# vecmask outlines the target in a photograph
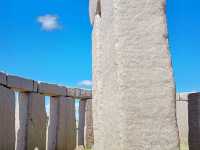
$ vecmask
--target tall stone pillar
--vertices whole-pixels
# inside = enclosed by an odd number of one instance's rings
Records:
[[[0,85],[0,149],[3,150],[14,150],[15,148],[15,96],[14,91]]]
[[[50,113],[49,117],[48,132],[47,146],[47,150],[54,150],[56,149],[57,139],[57,133],[59,117],[59,100],[64,97],[51,97],[50,100]]]
[[[94,139],[93,128],[93,123],[92,108],[92,99],[88,99],[86,102],[85,115],[85,119],[86,117],[85,122],[86,126],[85,133],[85,144],[87,148],[92,148],[94,143]]]
[[[47,117],[45,107],[45,97],[42,95],[38,93],[19,93],[18,101],[19,121],[19,128],[17,134],[17,141],[16,150],[23,150],[42,149],[46,149],[46,135],[47,121]]]
[[[188,114],[189,122],[188,120],[189,126],[189,150],[199,150],[200,148],[200,93],[193,93],[188,96]]]
[[[178,150],[179,146],[178,129],[176,119],[175,88],[170,55],[168,45],[165,6],[165,0],[115,0],[111,1],[105,0],[90,0],[90,11],[91,21],[93,25],[93,84],[94,116],[94,150],[150,150]]]
[[[60,98],[59,99],[59,115],[57,131],[57,144],[56,149],[61,150],[74,150],[76,147],[76,127],[75,110],[75,100],[71,98],[62,97]]]
[[[83,145],[87,148],[92,148],[92,147],[94,143],[93,127],[93,123],[92,108],[92,99],[88,99],[86,100],[80,100],[79,105],[79,117],[78,134],[78,145]]]
[[[79,116],[78,131],[78,145],[83,145],[84,147],[85,143],[85,111],[86,101],[84,100],[80,100],[79,105]]]
[[[47,146],[47,150],[74,150],[76,146],[76,129],[75,110],[75,100],[71,98],[68,98],[63,96],[60,96],[56,97],[51,97],[50,102],[50,116],[48,128],[48,135]]]
[[[188,121],[188,95],[191,93],[177,93],[176,106],[177,121],[178,125],[180,141],[180,146],[181,150],[183,149],[184,150],[189,150],[188,141],[188,128],[189,130]]]

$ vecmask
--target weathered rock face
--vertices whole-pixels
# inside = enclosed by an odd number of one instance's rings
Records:
[[[183,150],[181,149],[185,150],[189,150],[188,139],[189,138],[188,133],[189,128],[188,115],[188,96],[192,93],[177,93],[176,103],[177,121],[179,130],[180,144],[180,149]]]
[[[57,131],[58,129],[57,138],[57,145],[56,149],[61,150],[74,150],[76,147],[76,128],[75,111],[75,101],[71,98],[67,98],[63,97],[59,99],[59,117]],[[65,118],[67,119],[62,119]]]
[[[93,79],[94,85],[93,89],[94,111],[94,137],[95,141],[94,148],[96,150],[147,150],[179,150],[178,130],[176,121],[175,98],[175,88],[171,63],[168,47],[167,33],[165,15],[165,0],[128,0],[124,1],[116,0],[111,1],[105,0],[101,0],[101,7],[96,7],[101,9],[101,18],[95,11],[96,17],[90,22],[94,22],[93,37]]]
[[[87,144],[85,144],[87,148],[92,148],[94,143],[94,139],[93,128],[93,124],[92,109],[92,99],[88,99],[86,102],[86,108],[85,112],[86,110],[85,114],[86,118],[85,122],[86,124],[86,130],[85,128],[86,132],[85,134],[86,138],[86,142],[85,143]]]
[[[46,149],[46,134],[47,122],[47,118],[45,108],[45,99],[43,95],[36,93],[29,93],[28,95],[28,114],[27,133],[27,148],[24,148],[28,150],[35,149],[40,149],[38,150]],[[27,96],[24,96],[25,99]],[[23,96],[22,97],[23,99]]]
[[[177,119],[179,131],[180,141],[180,147],[183,148],[185,149],[183,150],[189,150],[188,143],[188,101],[177,101],[176,103]]]
[[[14,150],[15,146],[15,96],[14,91],[4,87],[0,85],[0,149],[3,150]]]
[[[85,109],[86,101],[81,100],[79,103],[79,117],[78,132],[78,145],[84,145],[85,143],[84,139],[85,141]]]

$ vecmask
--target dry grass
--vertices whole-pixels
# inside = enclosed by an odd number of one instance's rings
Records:
[[[188,145],[183,143],[180,145],[180,150],[189,150]]]

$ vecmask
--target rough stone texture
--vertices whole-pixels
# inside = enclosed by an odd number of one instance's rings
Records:
[[[67,92],[66,94],[66,88],[62,86],[60,86],[53,84],[44,83],[40,83],[38,86],[38,92],[44,94],[51,96],[66,96]]]
[[[165,17],[165,0],[129,0],[123,1],[117,0],[111,1],[105,0],[101,0],[101,18],[95,18],[94,27],[93,40],[93,57],[100,57],[99,62],[96,61],[93,67],[94,77],[94,89],[93,93],[94,101],[94,128],[95,142],[94,149],[97,150],[148,150],[178,150],[179,146],[178,131],[175,112],[175,89],[170,57],[168,49],[166,24]],[[98,54],[100,50],[102,53]]]
[[[51,97],[50,102],[50,115],[48,129],[48,139],[47,141],[48,145],[47,150],[56,150],[57,136],[58,121],[59,107],[59,103],[60,97]]]
[[[179,130],[180,142],[181,150],[183,149],[184,150],[189,150],[188,143],[188,130],[189,132],[188,123],[188,101],[177,101],[176,104],[177,120]]]
[[[78,132],[78,145],[85,145],[85,140],[84,142],[85,138],[85,111],[86,101],[80,101],[79,104],[79,117]]]
[[[64,98],[64,97],[59,99],[59,118],[58,125],[57,142],[57,147],[55,147],[59,150],[74,150],[76,147],[76,128],[75,111],[75,100],[74,100],[70,98]]]
[[[6,74],[1,72],[0,73],[0,84],[5,85],[6,85]]]
[[[78,98],[83,100],[84,99],[92,98],[92,92],[89,90],[74,88],[68,88],[66,89],[67,93],[68,98],[69,97]]]
[[[0,149],[3,150],[14,150],[15,148],[15,95],[13,91],[9,89],[2,86],[0,86]]]
[[[92,99],[92,91],[88,90],[82,90],[82,92],[80,97],[82,100],[86,99],[84,100],[91,99]]]
[[[94,138],[93,127],[93,123],[92,108],[92,99],[88,99],[86,102],[86,107],[84,108],[86,108],[85,112],[86,120],[85,122],[86,126],[85,124],[86,128],[86,132],[85,130],[86,134],[85,132],[86,136],[85,134],[86,138],[85,136],[86,141],[84,142],[87,144],[85,144],[87,148],[92,148],[94,143]]]
[[[17,119],[18,119],[17,138],[17,141],[16,150],[27,150],[25,149],[26,147],[26,142],[27,138],[26,140],[27,133],[27,129],[28,121],[27,123],[28,113],[28,94],[26,93],[19,93],[17,104],[17,109],[18,115]]]
[[[20,91],[31,92],[33,91],[33,80],[26,79],[16,76],[12,75],[8,75],[7,78],[7,86],[12,88],[20,90]]]
[[[189,149],[192,150],[199,150],[200,148],[200,93],[193,93],[188,96],[189,101],[188,102],[188,109],[189,115],[188,113],[189,119]]]
[[[75,97],[76,94],[76,90],[73,88],[69,88],[65,89],[67,90],[67,96],[71,97]]]
[[[34,148],[38,148],[40,150],[45,150],[46,148],[46,134],[47,122],[47,118],[45,108],[45,100],[43,95],[38,94],[34,93],[30,93],[29,95],[28,93],[28,116],[27,135],[27,147],[24,149],[29,150],[34,150]]]
[[[93,68],[92,66],[93,70],[93,117],[95,117],[94,122],[94,129],[95,147],[96,147],[102,150],[103,148],[104,150],[104,143],[103,145],[104,139],[103,141],[104,135],[103,137],[104,129],[105,129],[104,126],[105,125],[104,121],[106,121],[104,117],[102,109],[104,109],[106,106],[107,105],[103,97],[103,79],[102,74],[103,70],[102,68],[104,59],[103,52],[104,52],[102,48],[101,47],[102,43],[101,42],[101,19],[99,15],[96,15],[95,17],[93,29],[92,50],[93,48],[92,54],[93,52],[93,64],[92,62]],[[106,104],[105,106],[103,105]]]

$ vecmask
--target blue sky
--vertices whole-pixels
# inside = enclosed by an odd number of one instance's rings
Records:
[[[0,0],[0,55],[1,57],[0,70],[30,78],[37,80],[73,86],[89,85],[91,84],[90,82],[92,74],[91,43],[91,28],[88,16],[88,0],[27,0]],[[169,36],[170,48],[172,56],[177,89],[179,91],[200,91],[200,37],[200,0],[168,0],[167,9],[167,13]]]

